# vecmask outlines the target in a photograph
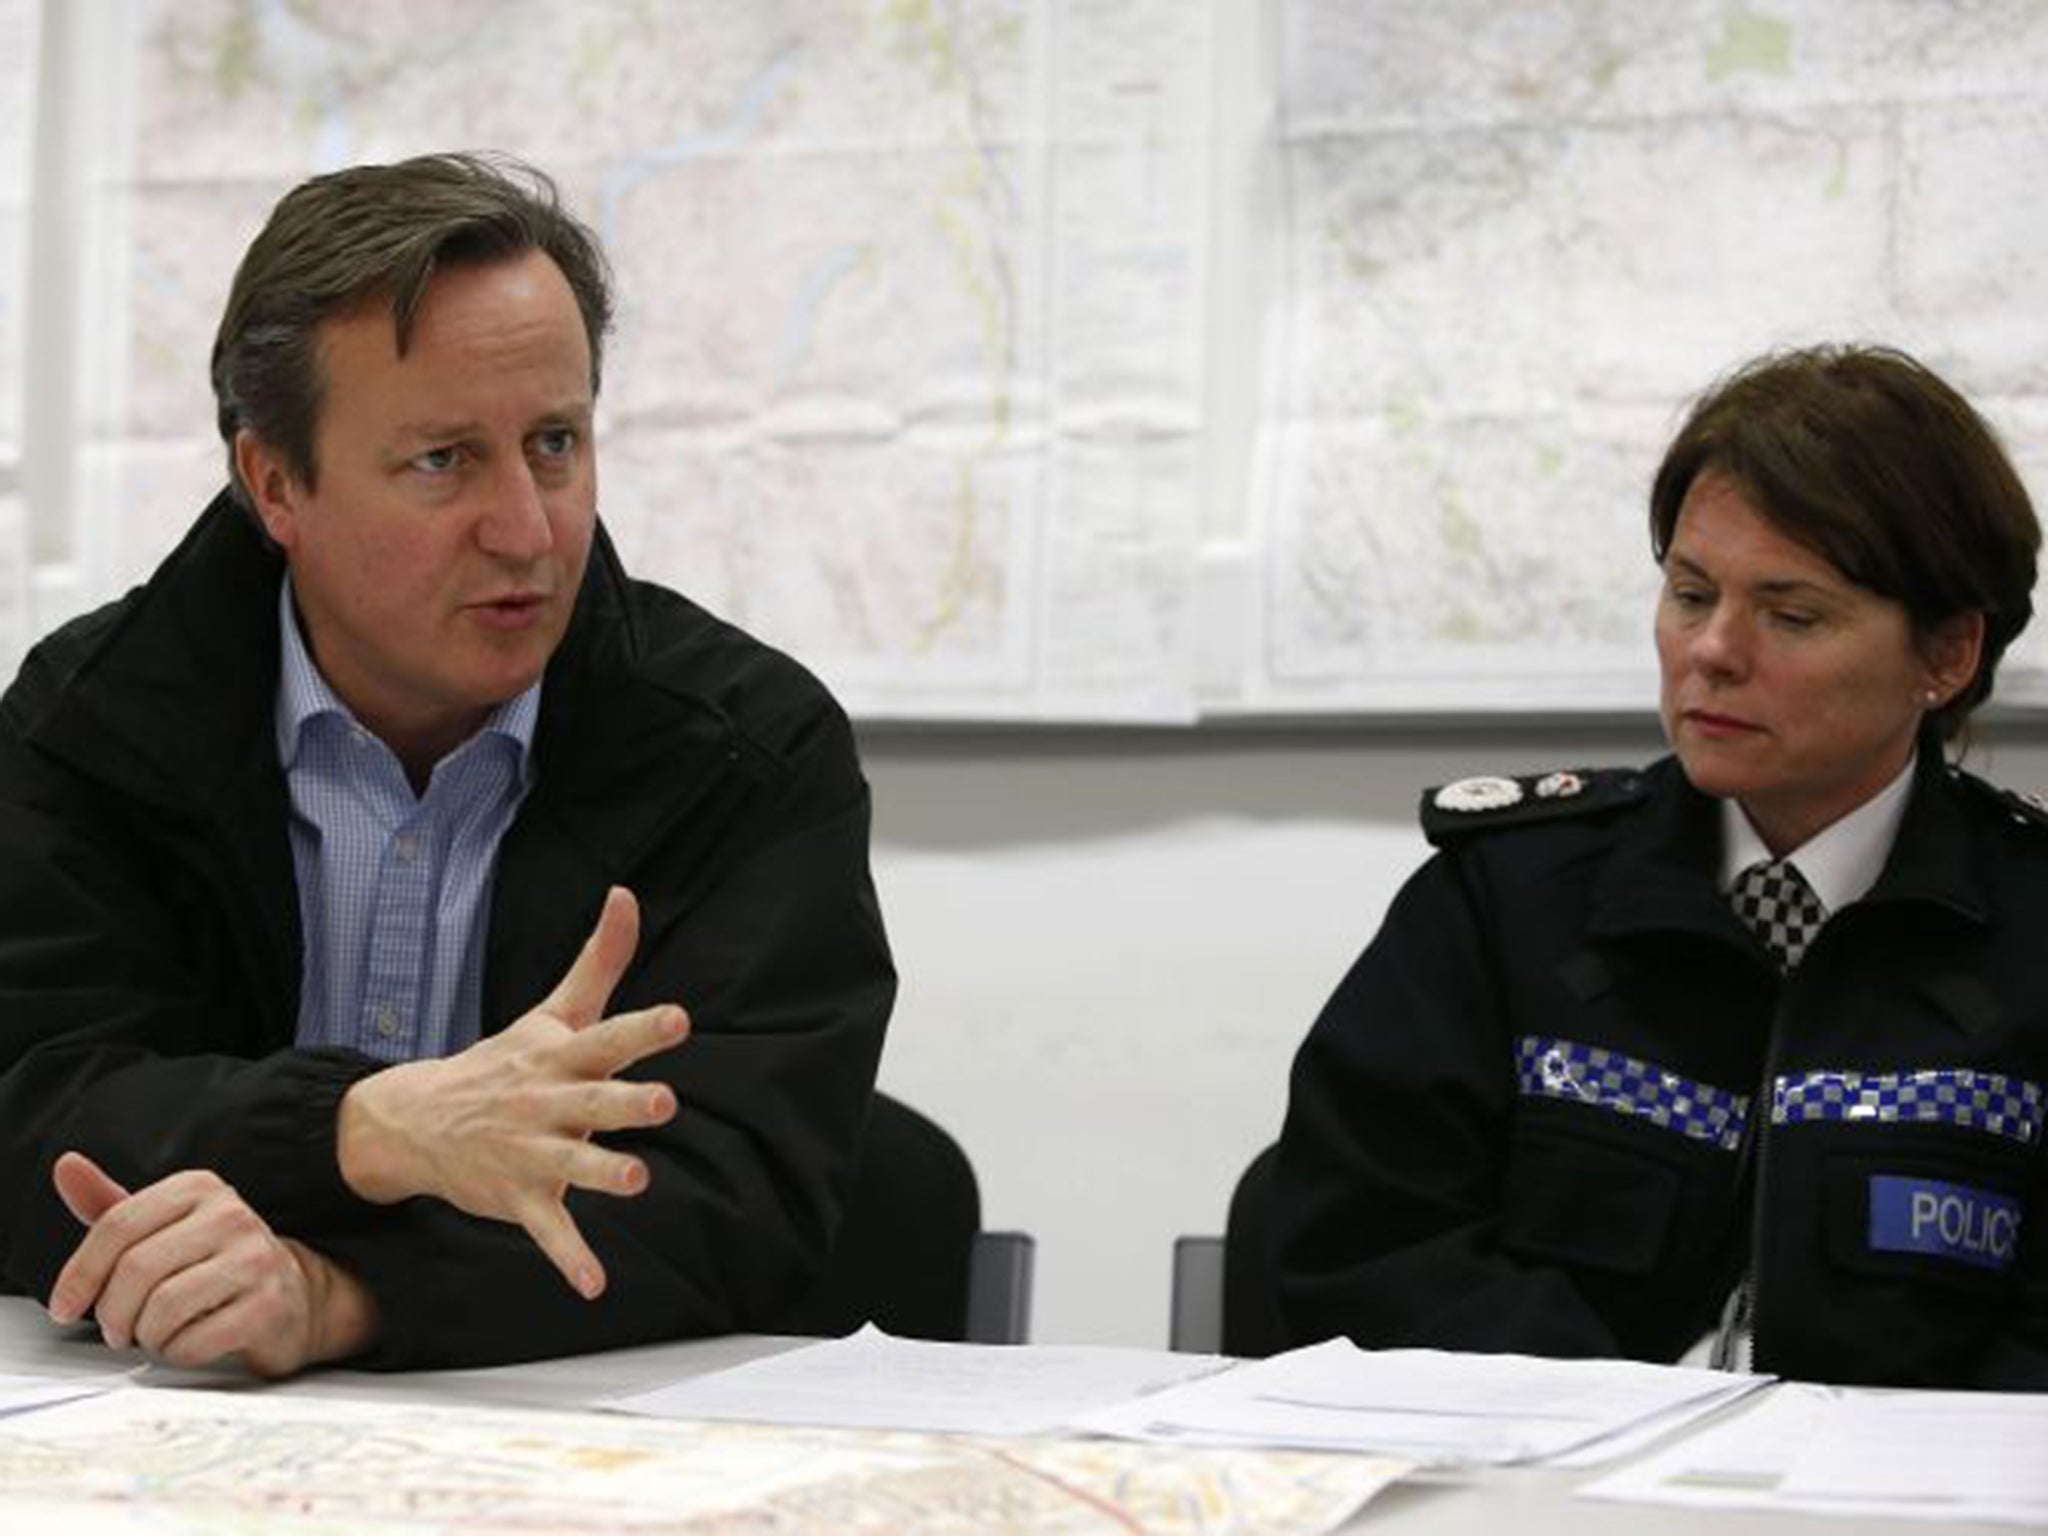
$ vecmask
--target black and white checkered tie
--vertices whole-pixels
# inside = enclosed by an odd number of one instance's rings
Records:
[[[1821,902],[1794,865],[1783,859],[1752,864],[1737,876],[1730,890],[1730,902],[1737,915],[1756,935],[1786,972],[1797,966],[1827,917]]]

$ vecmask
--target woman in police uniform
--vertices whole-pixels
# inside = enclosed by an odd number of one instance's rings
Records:
[[[1466,780],[1424,797],[1423,827],[1438,851],[1402,891],[1297,1055],[1273,1196],[1278,1276],[1289,1326],[1303,1341],[1344,1333],[1360,1343],[1674,1360],[1709,1340],[1721,1362],[1836,1382],[2048,1387],[2048,815],[1947,764],[2006,647],[2027,623],[2040,532],[2026,493],[1990,430],[1952,388],[1899,352],[1828,348],[1762,358],[1697,403],[1658,471],[1651,497],[1652,548],[1665,573],[1655,624],[1669,756],[1645,769]]]

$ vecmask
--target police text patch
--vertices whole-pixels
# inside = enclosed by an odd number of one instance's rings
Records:
[[[2016,1252],[2022,1215],[2020,1202],[1998,1193],[1932,1179],[1890,1175],[1872,1175],[1869,1190],[1869,1246],[1874,1251],[1924,1254],[1997,1271],[2010,1267]]]

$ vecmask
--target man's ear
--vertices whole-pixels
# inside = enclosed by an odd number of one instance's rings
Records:
[[[303,486],[282,452],[249,429],[244,427],[236,432],[233,450],[236,469],[264,529],[279,548],[289,553],[295,546],[297,527],[304,497]]]

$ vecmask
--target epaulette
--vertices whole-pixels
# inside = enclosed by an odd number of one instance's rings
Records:
[[[1951,766],[1948,773],[1952,782],[1992,803],[2014,823],[2040,830],[2048,830],[2048,796],[2038,791],[2016,791],[1993,784],[1962,769]]]
[[[1461,779],[1424,793],[1421,804],[1421,826],[1430,843],[1438,845],[1478,832],[1597,813],[1638,802],[1649,794],[1649,783],[1638,768],[1560,770],[1524,777],[1481,776]]]

